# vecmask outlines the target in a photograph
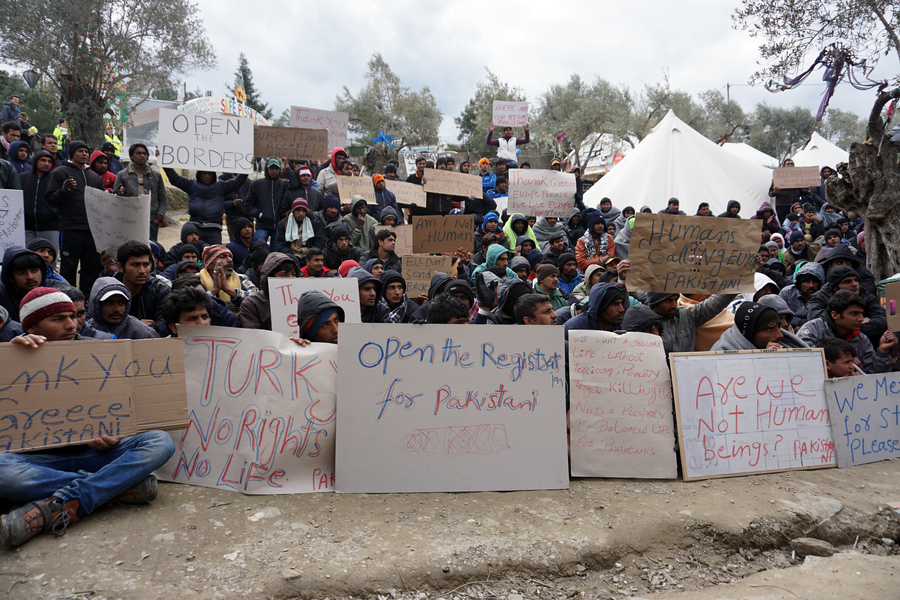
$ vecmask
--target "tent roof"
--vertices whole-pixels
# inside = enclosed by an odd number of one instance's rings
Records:
[[[825,166],[829,166],[835,168],[839,162],[849,162],[849,153],[843,150],[820,135],[816,132],[813,132],[811,138],[804,147],[792,157],[796,166],[816,166],[820,168]]]
[[[775,158],[745,143],[724,143],[721,147],[725,150],[754,164],[768,168],[774,168],[778,166],[778,160]]]
[[[752,216],[763,201],[768,201],[768,189],[772,179],[772,170],[751,163],[726,151],[694,130],[670,111],[641,143],[584,194],[584,203],[590,206],[597,205],[602,197],[609,197],[617,207],[648,205],[655,213],[665,208],[669,198],[677,196],[685,213],[694,214],[700,202],[708,202],[714,214],[725,213],[728,201],[735,200],[741,203],[741,216]]]

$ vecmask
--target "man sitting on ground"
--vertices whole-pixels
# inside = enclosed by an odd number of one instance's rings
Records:
[[[101,331],[112,334],[118,339],[129,339],[136,340],[160,337],[157,331],[130,314],[132,299],[131,295],[127,287],[116,279],[111,277],[100,277],[94,282],[89,299],[89,310],[91,318],[87,321],[87,325]]]
[[[211,315],[213,308],[213,300],[207,293],[195,287],[183,287],[173,292],[167,297],[162,306],[164,320],[173,337],[178,337],[178,325],[197,325],[206,326],[211,324]]]

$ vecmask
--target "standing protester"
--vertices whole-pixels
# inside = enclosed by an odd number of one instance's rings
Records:
[[[54,247],[59,248],[60,236],[60,223],[56,208],[49,203],[47,196],[50,180],[50,174],[54,166],[53,158],[48,151],[40,150],[34,155],[30,171],[21,175],[25,212],[26,241],[29,242],[37,237],[46,239],[53,243]]]
[[[247,215],[256,219],[254,235],[254,240],[268,242],[270,251],[277,250],[276,228],[278,223],[288,211],[290,205],[286,195],[288,187],[288,181],[281,178],[281,162],[275,158],[269,158],[266,163],[264,177],[251,182],[248,195],[244,203],[244,210]]]
[[[238,175],[235,179],[227,181],[217,180],[215,172],[209,171],[197,171],[194,181],[177,174],[173,169],[165,167],[165,173],[171,183],[188,194],[188,211],[190,220],[195,222],[199,229],[200,239],[207,244],[221,244],[222,238],[222,218],[225,206],[225,196],[239,189],[248,178],[247,174]]]
[[[517,167],[517,159],[516,146],[528,144],[530,140],[529,125],[524,125],[525,139],[519,139],[512,136],[512,127],[504,127],[502,137],[495,140],[491,139],[495,128],[494,124],[490,126],[486,142],[489,145],[498,147],[497,158],[505,162],[506,166],[511,169]]]
[[[162,175],[148,164],[149,154],[147,146],[142,143],[135,143],[128,148],[130,163],[127,168],[120,170],[117,174],[113,186],[115,193],[121,196],[133,197],[150,194],[150,240],[156,242],[160,225],[164,222],[167,208],[167,194]]]

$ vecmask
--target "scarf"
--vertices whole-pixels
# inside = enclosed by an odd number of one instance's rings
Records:
[[[604,231],[601,235],[601,241],[598,248],[597,245],[589,230],[585,232],[582,238],[585,243],[585,248],[588,259],[606,255],[608,243],[608,234]]]
[[[314,230],[310,218],[305,216],[303,223],[302,232],[292,214],[288,216],[290,217],[286,219],[286,225],[285,238],[287,242],[292,242],[300,239],[303,245],[305,246],[308,240],[314,236]]]
[[[384,306],[384,307],[388,312],[388,322],[393,323],[402,323],[403,320],[406,314],[407,306],[407,296],[405,292],[402,297],[401,301],[395,309],[391,310],[384,298],[380,299],[379,304]]]
[[[138,191],[138,195],[143,195],[147,193],[144,178],[150,174],[151,170],[148,165],[145,165],[143,169],[138,169],[136,165],[133,163],[129,165],[129,170],[137,175]]]
[[[207,291],[213,290],[214,284],[212,277],[208,271],[204,268],[199,274],[202,282]],[[236,271],[232,271],[232,274],[227,279],[228,286],[234,290],[238,290],[242,289],[240,278]],[[218,298],[226,302],[232,301],[232,298],[228,294],[221,290],[217,294]]]

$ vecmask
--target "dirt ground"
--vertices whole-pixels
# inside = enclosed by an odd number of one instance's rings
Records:
[[[160,484],[160,497],[150,507],[107,507],[76,524],[61,539],[45,534],[14,550],[0,552],[0,597],[17,599],[304,598],[370,598],[379,600],[573,598],[635,598],[674,594],[679,598],[900,598],[900,564],[896,542],[900,537],[900,522],[886,503],[900,500],[900,460],[848,468],[804,471],[695,482],[585,479],[573,480],[569,490],[493,493],[243,495],[239,493],[174,484]],[[792,550],[790,541],[803,536],[832,543],[839,552],[830,558],[804,558]]]

